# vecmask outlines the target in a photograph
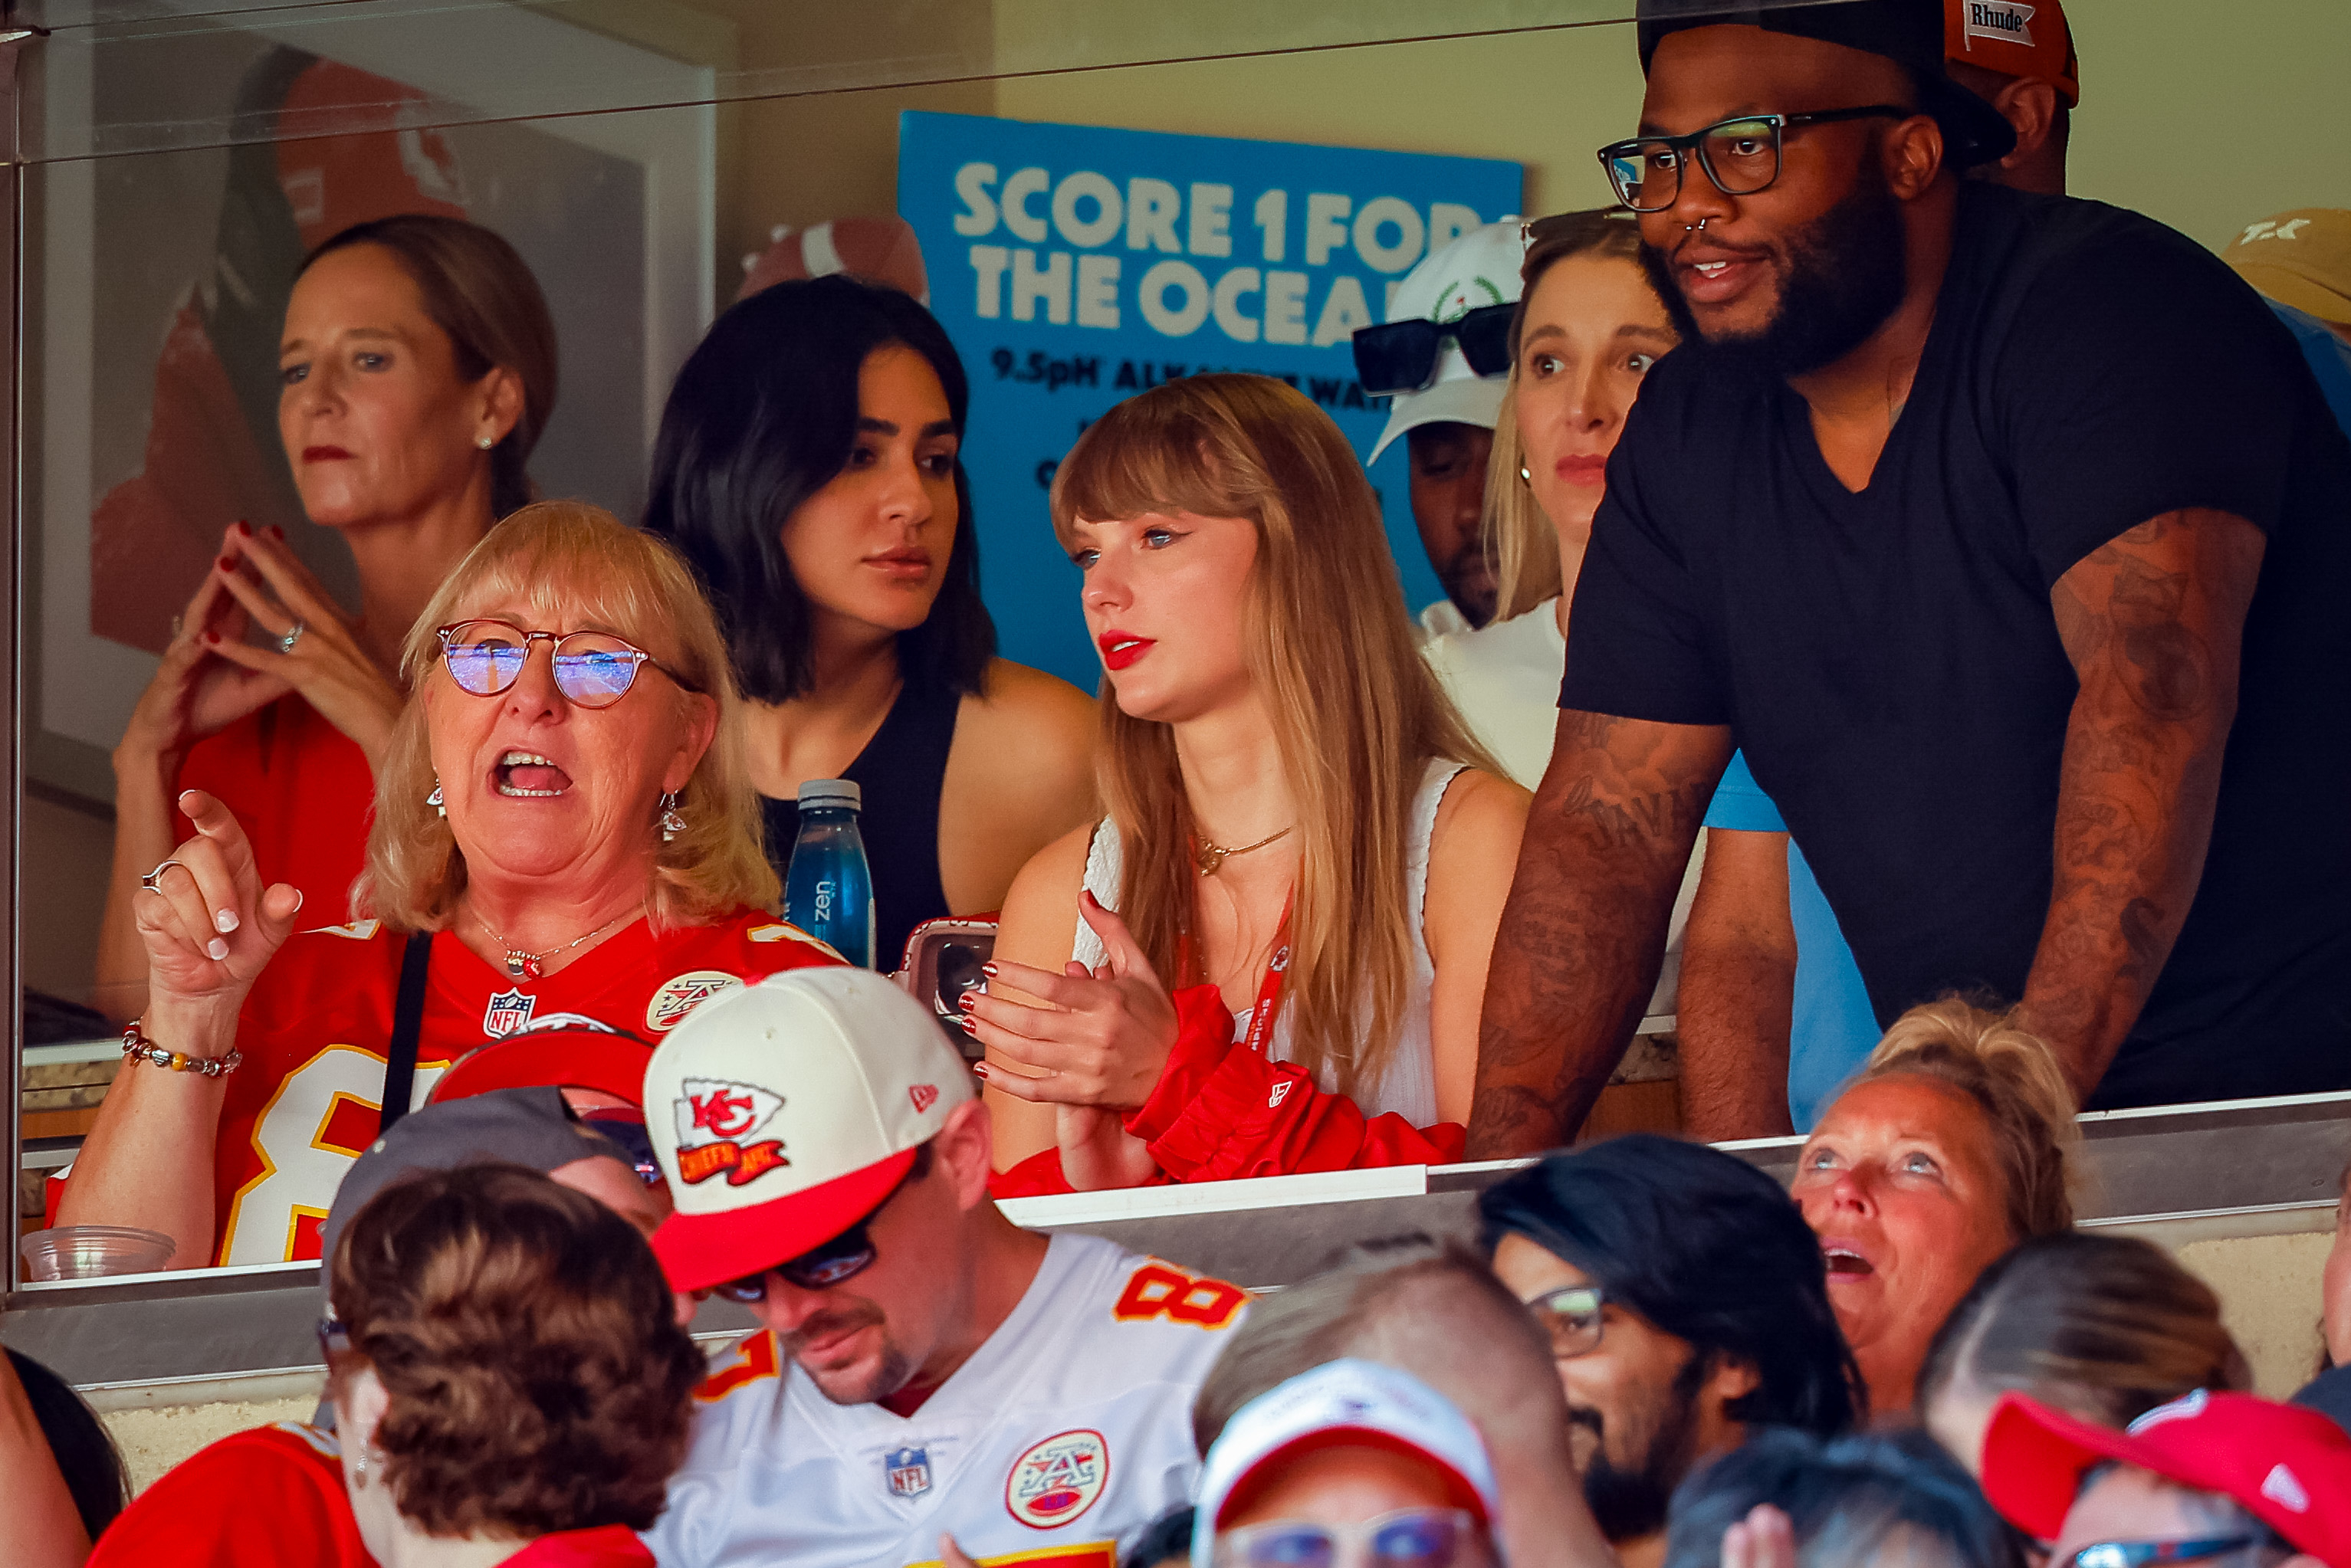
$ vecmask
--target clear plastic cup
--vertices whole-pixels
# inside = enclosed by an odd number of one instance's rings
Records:
[[[162,1270],[176,1249],[170,1236],[142,1228],[107,1225],[82,1225],[51,1228],[23,1235],[17,1245],[28,1282],[85,1280]]]

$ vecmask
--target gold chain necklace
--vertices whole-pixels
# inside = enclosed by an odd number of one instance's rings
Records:
[[[1204,836],[1199,838],[1193,852],[1199,874],[1205,877],[1216,874],[1225,860],[1235,855],[1244,854],[1267,846],[1285,836],[1292,831],[1291,827],[1286,827],[1253,843],[1234,847],[1220,846]]]
[[[513,946],[469,903],[467,912],[497,946],[505,949],[504,967],[508,978],[536,980],[544,977],[546,960],[560,956],[609,930],[622,920],[643,913],[643,904],[633,910],[626,910],[584,936],[557,948],[536,953],[523,951]]]

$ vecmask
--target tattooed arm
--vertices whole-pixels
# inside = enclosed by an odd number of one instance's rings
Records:
[[[1583,1123],[1632,1037],[1659,970],[1672,904],[1708,800],[1733,748],[1727,727],[1671,725],[1566,710],[1560,716],[1553,755],[1531,812],[1488,974],[1468,1141],[1470,1158],[1493,1158],[1529,1154],[1566,1142]]]
[[[2224,748],[2235,711],[2241,632],[2267,541],[2253,523],[2222,511],[2190,509],[2165,514],[2130,529],[2085,557],[2061,577],[2051,596],[2058,632],[2080,682],[2064,747],[2055,835],[2053,900],[2022,998],[2034,1028],[2051,1043],[2080,1097],[2093,1090],[2134,1023],[2178,936],[2200,878],[2214,819]]]

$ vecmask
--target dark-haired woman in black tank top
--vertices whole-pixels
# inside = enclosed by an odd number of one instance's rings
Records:
[[[745,698],[750,777],[767,800],[767,851],[780,871],[797,836],[796,789],[805,779],[851,777],[863,788],[861,826],[876,886],[876,967],[895,967],[911,928],[930,917],[996,911],[1019,868],[1037,850],[1092,815],[1093,701],[1061,680],[994,656],[995,629],[980,599],[967,486],[958,455],[968,396],[961,362],[935,319],[909,296],[845,277],[777,284],[725,312],[682,370],[665,407],[645,525],[676,543],[700,571],[726,631]]]

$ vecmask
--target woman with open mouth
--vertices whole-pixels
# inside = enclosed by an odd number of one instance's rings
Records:
[[[1485,975],[1530,799],[1478,745],[1415,647],[1374,495],[1335,423],[1295,390],[1267,377],[1211,373],[1172,382],[1118,405],[1091,426],[1059,468],[1050,497],[1055,531],[1080,571],[1081,605],[1106,671],[1099,710],[1108,818],[1064,836],[1030,861],[1008,898],[987,996],[966,994],[967,1026],[984,1045],[1001,1194],[1458,1159],[1475,1074]]]
[[[2048,1046],[2017,1021],[1948,997],[1904,1013],[1824,1114],[1802,1150],[1792,1194],[1821,1243],[1830,1301],[1867,1385],[1871,1416],[1899,1416],[1912,1408],[1917,1377],[1937,1332],[1988,1265],[2022,1240],[2070,1228],[2080,1140],[2071,1092]]]
[[[559,1013],[655,1041],[709,998],[779,969],[841,961],[831,950],[767,913],[778,887],[761,850],[726,646],[685,564],[664,544],[587,505],[561,501],[528,506],[491,531],[433,597],[408,640],[402,669],[413,692],[386,747],[357,921],[302,930],[303,891],[261,880],[247,836],[220,801],[198,790],[179,799],[196,831],[144,876],[135,912],[149,956],[148,1008],[126,1033],[125,1062],[67,1184],[59,1223],[134,1225],[172,1238],[173,1268],[318,1258],[320,1227],[342,1175],[392,1119],[423,1102],[450,1064],[485,1040]],[[716,1119],[745,1108],[716,1092],[703,1104],[653,1111]]]
[[[220,554],[192,597],[112,758],[117,790],[114,856],[96,965],[96,1003],[115,1019],[137,1018],[143,1005],[148,957],[134,919],[141,873],[169,852],[183,826],[173,801],[191,789],[218,799],[243,829],[264,881],[300,888],[316,921],[341,920],[364,861],[373,784],[405,696],[398,674],[403,638],[432,592],[498,518],[532,498],[526,464],[555,406],[556,331],[536,280],[515,249],[493,232],[453,216],[406,214],[354,225],[324,241],[300,266],[287,304],[278,359],[278,429],[296,492],[308,522],[339,534],[358,570],[359,613],[346,612],[280,531],[225,518]]]

